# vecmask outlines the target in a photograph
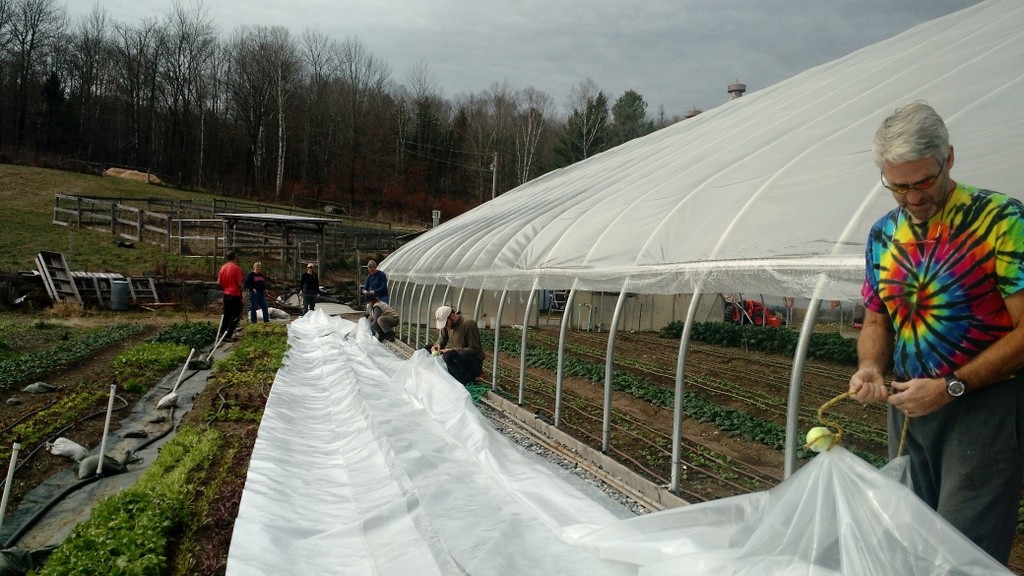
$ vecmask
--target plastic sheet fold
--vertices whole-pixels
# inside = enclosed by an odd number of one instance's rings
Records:
[[[472,403],[466,390],[446,373],[442,362],[420,351],[403,362],[370,336],[367,326],[329,317],[317,309],[289,325],[289,350],[274,383],[254,449],[229,552],[228,576],[335,574],[402,576],[440,574],[509,575],[788,575],[879,574],[922,575],[955,574],[990,575],[1010,573],[956,531],[903,486],[840,447],[816,457],[772,490],[635,517],[614,508],[530,456],[491,428]]]

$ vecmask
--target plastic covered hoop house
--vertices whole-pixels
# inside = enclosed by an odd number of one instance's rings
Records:
[[[817,295],[832,299],[857,299],[863,275],[863,245],[872,222],[895,205],[871,158],[871,139],[880,121],[904,102],[926,99],[946,120],[957,155],[953,178],[1022,198],[1020,162],[1024,140],[1024,71],[1024,5],[1014,1],[991,1],[924,24],[862,50],[520,186],[420,236],[381,263],[391,280],[501,290],[561,289],[618,290],[660,294],[691,293],[703,281],[704,291],[734,291],[739,286],[769,295],[813,297],[821,274],[827,280]]]
[[[946,120],[957,161],[951,172],[956,180],[1022,198],[1020,158],[1024,156],[1024,66],[1024,4],[1011,0],[992,0],[916,27],[904,33],[558,171],[548,173],[427,232],[389,256],[380,266],[404,295],[417,287],[447,286],[500,292],[567,289],[655,294],[697,294],[742,291],[778,296],[810,298],[812,310],[821,299],[858,301],[864,266],[863,246],[872,223],[896,205],[882,185],[871,155],[871,141],[878,124],[898,106],[915,99],[927,100]],[[805,345],[798,348],[790,394],[791,413],[798,397]],[[786,474],[792,473],[795,456],[795,412],[787,427]]]

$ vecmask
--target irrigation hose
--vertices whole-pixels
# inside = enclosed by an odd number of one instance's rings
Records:
[[[106,476],[104,475],[95,475],[80,480],[66,488],[47,502],[20,527],[11,536],[2,548],[11,548],[36,524],[51,510],[66,497],[87,485]],[[122,464],[126,465],[134,454],[141,451],[170,434],[176,427],[174,423],[174,412],[175,406],[170,406],[168,416],[168,427],[161,434],[147,440],[127,453]],[[66,427],[54,435],[58,435],[80,423],[99,414],[105,414],[105,410],[89,415]],[[43,443],[29,454],[15,470],[19,469],[41,448],[46,444]],[[194,371],[180,382],[185,382],[195,376],[199,371]],[[117,410],[120,410],[128,406],[127,401],[118,396],[116,397],[125,404]],[[0,482],[0,489],[4,484]]]
[[[102,477],[98,475],[94,475],[84,479],[80,480],[66,488],[49,501],[20,527],[17,529],[3,546],[4,549],[13,547],[26,533],[54,507],[69,495]]]
[[[15,467],[15,472],[21,469],[40,450],[44,448],[46,444],[51,442],[62,435],[65,432],[92,418],[106,414],[106,409],[87,415],[55,432],[47,439],[38,445],[32,450],[26,453],[20,464]],[[128,402],[119,396],[114,396],[124,404],[118,408],[115,411],[123,410],[129,406]],[[6,479],[0,480],[0,490],[4,486]]]
[[[53,400],[47,404],[33,411],[26,414],[0,430],[0,434],[7,433],[19,424],[44,410],[51,407],[59,402],[60,398]]]

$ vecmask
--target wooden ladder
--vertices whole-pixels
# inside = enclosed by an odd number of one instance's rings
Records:
[[[153,278],[128,278],[129,283],[129,287],[133,301],[145,303],[160,303],[159,299]]]
[[[37,254],[36,261],[37,268],[42,276],[46,289],[50,297],[54,302],[69,301],[82,304],[81,296],[65,259],[61,253],[41,251]]]

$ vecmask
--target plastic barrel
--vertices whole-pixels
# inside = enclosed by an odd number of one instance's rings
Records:
[[[111,309],[117,311],[123,311],[128,310],[130,297],[129,282],[126,280],[113,280],[111,283]]]

